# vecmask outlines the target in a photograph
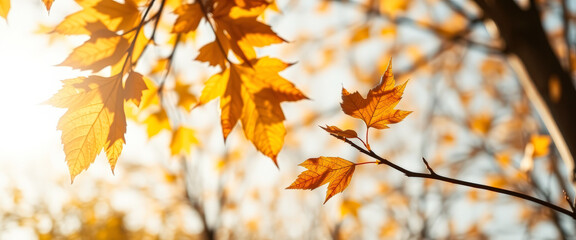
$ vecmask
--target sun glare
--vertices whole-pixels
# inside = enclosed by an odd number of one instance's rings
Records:
[[[56,129],[57,118],[63,113],[59,109],[41,104],[60,88],[60,80],[65,78],[66,72],[71,70],[52,66],[61,58],[61,54],[49,46],[47,37],[35,34],[31,31],[5,23],[0,23],[0,77],[2,84],[0,91],[0,102],[2,114],[2,120],[0,120],[0,155],[3,160],[14,161],[14,158],[23,158],[32,157],[37,154],[43,154],[41,149],[49,149],[47,145],[51,145],[58,133]]]

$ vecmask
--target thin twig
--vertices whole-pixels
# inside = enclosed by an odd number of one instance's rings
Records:
[[[426,159],[423,157],[422,159],[426,166],[426,167],[432,176],[433,175],[437,175],[430,166]]]
[[[370,151],[364,149],[348,139],[332,134],[331,135],[347,143],[362,153],[379,161],[377,163],[387,165],[403,173],[408,177],[422,178],[431,179],[463,186],[495,192],[519,198],[541,205],[571,217],[571,218],[576,219],[576,215],[574,210],[570,211],[559,206],[543,200],[521,193],[505,189],[474,183],[442,176],[434,173],[420,173],[411,171],[393,163],[386,159],[381,157],[370,150]]]

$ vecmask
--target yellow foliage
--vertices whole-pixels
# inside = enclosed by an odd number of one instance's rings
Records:
[[[534,149],[532,156],[535,157],[539,157],[548,155],[550,147],[551,141],[551,140],[550,136],[546,135],[532,135],[530,139],[530,143],[533,145]]]
[[[196,134],[194,130],[188,127],[180,126],[173,134],[170,146],[171,152],[173,156],[180,154],[190,154],[192,145],[195,145],[199,143],[198,139],[196,138]]]

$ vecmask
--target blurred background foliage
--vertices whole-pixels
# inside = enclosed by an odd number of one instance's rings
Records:
[[[522,75],[511,65],[498,32],[473,1],[438,0],[276,1],[281,12],[268,12],[263,20],[290,43],[259,49],[258,55],[271,55],[295,64],[281,74],[296,84],[311,100],[283,105],[287,118],[287,139],[279,158],[279,170],[235,130],[223,144],[218,118],[217,102],[192,110],[179,108],[177,102],[181,94],[199,95],[203,83],[214,70],[191,60],[199,53],[197,48],[210,32],[199,31],[178,50],[171,75],[174,85],[166,85],[165,115],[137,117],[129,125],[126,147],[113,177],[101,159],[70,186],[57,135],[51,140],[49,160],[40,159],[13,172],[6,163],[0,181],[0,238],[5,239],[401,239],[489,239],[493,238],[564,239],[576,237],[574,220],[545,208],[506,196],[422,179],[410,179],[384,166],[359,166],[349,188],[322,206],[326,187],[312,191],[284,190],[302,170],[297,164],[312,156],[339,156],[357,162],[370,160],[342,142],[331,137],[317,126],[327,124],[357,130],[361,136],[366,129],[361,121],[347,116],[340,111],[340,91],[343,86],[364,93],[377,83],[391,57],[397,82],[410,81],[398,108],[415,111],[406,120],[385,130],[371,132],[371,146],[375,152],[397,164],[412,170],[426,171],[420,160],[424,156],[439,174],[530,194],[568,208],[561,191],[565,188],[573,199],[574,192],[567,180],[569,171],[561,159],[542,121],[520,83]],[[538,1],[540,15],[549,41],[566,69],[574,76],[576,3],[564,0]],[[190,126],[199,140],[185,154],[172,154],[170,147],[174,126]],[[54,3],[52,13],[40,19],[39,32],[45,32],[67,14],[75,11],[71,1],[61,0]],[[152,78],[160,78],[164,72],[154,67],[169,50],[160,45],[145,58],[151,63],[142,69]],[[52,34],[44,35],[61,48],[72,49],[79,39]],[[169,42],[172,19],[168,17],[158,38]],[[42,6],[39,2],[27,5],[28,11],[38,14]],[[524,7],[530,2],[512,1]]]

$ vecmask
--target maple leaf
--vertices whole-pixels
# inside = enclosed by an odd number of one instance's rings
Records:
[[[60,118],[57,129],[62,130],[62,141],[72,181],[79,173],[88,168],[103,148],[113,172],[115,165],[125,143],[124,134],[126,130],[126,120],[124,110],[124,101],[135,100],[137,91],[142,91],[143,88],[125,89],[122,84],[122,77],[118,75],[107,77],[93,75],[88,77],[82,77],[63,81],[64,85],[60,91],[47,101],[51,105],[62,108],[68,108],[67,112]],[[142,83],[133,83],[134,86],[142,86]],[[132,81],[143,81],[140,79],[133,79]]]
[[[319,126],[323,129],[331,134],[337,135],[337,136],[345,138],[358,138],[358,137],[357,133],[353,130],[347,129],[349,130],[342,130],[339,128],[335,126],[330,126],[326,125],[326,127]]]
[[[171,152],[173,156],[183,153],[190,154],[191,150],[191,146],[199,143],[198,139],[196,138],[196,134],[194,130],[188,127],[181,126],[173,133],[170,146]]]
[[[398,123],[404,119],[412,111],[407,111],[394,109],[402,97],[403,92],[406,86],[407,82],[399,86],[395,86],[395,82],[392,71],[392,62],[390,61],[387,69],[381,79],[380,83],[369,91],[366,99],[361,96],[358,92],[350,93],[344,88],[342,88],[342,101],[341,106],[344,113],[356,118],[362,119],[365,123],[368,129],[372,127],[378,129],[383,129],[388,128],[388,124]]]
[[[356,164],[347,160],[337,157],[320,157],[318,158],[311,158],[298,165],[308,169],[300,174],[297,178],[287,189],[308,189],[312,190],[327,183],[329,183],[324,204],[334,195],[343,191],[349,184],[355,169]]]
[[[241,87],[242,81],[241,77],[235,69],[236,67],[233,66],[225,70],[221,74],[216,74],[211,77],[205,82],[203,90],[200,97],[198,105],[202,105],[216,98],[220,97],[221,120],[221,124],[224,138],[225,140],[240,118],[244,104],[241,94]]]
[[[0,17],[4,17],[2,18],[7,19],[7,16],[10,10],[11,6],[10,0],[0,0]]]
[[[239,9],[234,1],[215,1],[212,17],[214,20],[217,39],[221,44],[228,42],[229,47],[233,52],[240,59],[245,62],[250,62],[250,60],[256,58],[254,47],[261,47],[276,43],[281,43],[286,41],[274,32],[269,25],[258,21],[258,14],[262,12],[238,11],[233,11]]]
[[[137,106],[139,106],[141,102],[142,98],[143,91],[147,90],[148,88],[145,82],[143,77],[140,73],[134,72],[130,72],[130,73],[127,78],[125,84],[125,92],[126,100],[128,100],[132,102]]]
[[[190,92],[190,89],[191,85],[187,83],[183,83],[181,80],[177,80],[175,85],[174,90],[178,95],[178,101],[177,105],[183,108],[188,111],[192,111],[191,110],[193,106],[197,101],[196,96]]]
[[[173,26],[172,33],[186,33],[191,31],[195,31],[203,17],[203,13],[201,7],[199,3],[194,3],[192,4],[184,4],[177,8],[174,12],[178,16]]]
[[[276,158],[283,145],[286,130],[283,123],[285,119],[280,103],[284,101],[295,101],[307,98],[294,85],[279,75],[278,71],[289,66],[276,59],[267,57],[253,60],[250,64],[233,64],[222,72],[211,77],[206,83],[199,100],[198,105],[202,105],[216,98],[220,98],[222,132],[225,140],[238,121],[241,121],[245,136],[254,144],[257,150],[269,157],[277,164]]]
[[[54,32],[69,35],[90,34],[94,32],[93,30],[86,28],[90,23],[97,22],[103,23],[106,28],[115,32],[121,30],[126,32],[136,27],[140,19],[140,13],[135,2],[132,0],[128,0],[121,3],[111,0],[75,0],[83,9],[67,16],[55,27]]]
[[[220,66],[222,70],[226,68],[226,57],[222,52],[222,51],[228,52],[228,45],[223,45],[223,50],[219,46],[218,42],[214,41],[203,46],[199,49],[199,53],[195,60],[206,62],[208,62],[210,66]]]
[[[108,66],[118,62],[126,52],[129,47],[128,40],[122,36],[106,29],[93,34],[90,40],[87,41],[79,47],[75,48],[72,52],[63,62],[58,65],[63,66],[69,66],[76,69],[87,70],[91,70],[97,72]]]
[[[147,127],[147,133],[149,138],[153,137],[159,133],[163,130],[170,130],[171,128],[169,119],[167,114],[163,107],[160,110],[149,115],[148,116],[144,121],[144,123]]]

